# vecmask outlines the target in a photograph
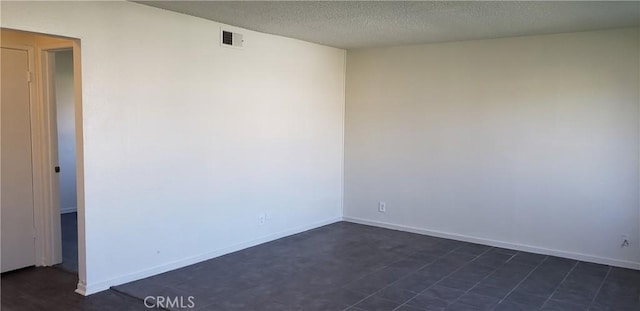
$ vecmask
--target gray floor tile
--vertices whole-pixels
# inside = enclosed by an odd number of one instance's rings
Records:
[[[453,276],[450,276],[438,282],[438,285],[455,289],[466,291],[470,289],[476,285],[478,283],[469,281],[453,278]]]
[[[400,288],[396,286],[389,286],[378,292],[376,295],[378,297],[397,302],[402,303],[406,302],[417,295],[417,293],[413,292]]]
[[[510,289],[514,287],[524,280],[534,269],[536,267],[525,265],[512,263],[508,263],[503,266],[497,269],[485,279],[480,284],[496,287],[503,288],[508,288]]]
[[[485,252],[491,248],[492,247],[488,246],[477,244],[469,243],[465,243],[453,252],[458,253],[476,256],[481,254]]]
[[[465,281],[472,282],[476,283],[482,280],[493,272],[495,270],[492,268],[476,264],[477,263],[473,262],[463,267],[449,276],[451,278],[457,279]]]
[[[556,275],[531,275],[520,284],[517,288],[517,290],[533,295],[542,296],[550,296],[560,284],[562,280]]]
[[[411,257],[404,258],[394,262],[390,265],[390,267],[407,269],[410,271],[414,271],[418,270],[423,267],[429,263],[436,260],[434,259],[430,261],[426,259],[419,259],[415,257]]]
[[[518,252],[514,257],[509,260],[509,263],[514,263],[533,266],[536,266],[546,259],[547,256],[539,254],[536,254],[524,252]]]
[[[506,254],[512,256],[518,253],[518,251],[504,248],[496,247],[494,247],[491,251],[491,252],[498,253]]]
[[[495,287],[484,285],[479,285],[470,290],[471,294],[472,293],[488,296],[497,298],[502,299],[508,295],[512,289],[510,288],[505,288]]]
[[[483,308],[481,307],[464,304],[464,303],[457,302],[448,306],[445,310],[448,311],[482,311],[491,310],[489,309]]]
[[[379,290],[396,281],[402,277],[401,275],[391,272],[391,273],[387,270],[378,270],[373,272],[351,282],[346,284],[346,288],[356,291],[368,294],[371,294]]]
[[[78,276],[53,268],[33,268],[2,274],[2,310],[147,310],[141,300],[146,295],[194,295],[199,310],[337,310],[426,310],[538,310],[546,302],[541,310],[640,311],[640,272],[631,270],[468,243],[342,222],[305,232],[114,288],[132,296],[111,290],[85,298],[74,293]]]
[[[538,308],[542,307],[548,299],[548,297],[539,296],[531,295],[517,290],[510,293],[504,300],[509,301],[516,304],[529,306],[533,307]]]
[[[493,297],[486,296],[473,293],[466,293],[455,302],[458,303],[469,305],[474,307],[480,310],[490,310],[494,308],[500,301],[500,299]]]
[[[403,305],[401,306],[394,311],[423,311],[425,310],[421,308],[417,308],[406,305]],[[441,308],[441,310],[444,310],[444,308]],[[437,311],[439,310],[433,309],[431,310],[435,310]]]
[[[437,260],[440,256],[445,254],[449,252],[443,250],[439,252],[437,252],[421,250],[406,257],[405,260],[413,260],[422,263],[424,267],[424,265],[431,263]]]
[[[454,266],[450,264],[445,264],[440,262],[436,262],[421,269],[413,274],[418,275],[426,279],[437,280],[445,277],[455,271],[460,266]]]
[[[531,306],[521,305],[508,301],[504,301],[500,302],[493,310],[494,311],[535,311],[539,310],[539,308]]]
[[[449,304],[449,302],[445,300],[441,299],[430,294],[421,294],[408,301],[406,305],[417,308],[425,310],[438,309],[442,309],[446,308]]]
[[[403,304],[398,302],[381,298],[376,296],[372,296],[355,305],[355,307],[368,311],[391,311]]]
[[[421,294],[433,297],[449,302],[453,302],[465,293],[465,291],[461,290],[454,289],[438,285],[435,285],[430,287]]]
[[[640,310],[640,286],[636,285],[628,285],[620,284],[615,282],[605,281],[603,285],[595,299],[595,305],[599,307],[609,307],[613,309],[624,310]]]
[[[610,272],[606,280],[607,282],[617,284],[623,286],[631,286],[636,287],[640,286],[640,270],[634,270],[615,267],[612,267]]]
[[[552,299],[557,301],[588,306],[590,305],[593,300],[596,293],[597,289],[592,291],[592,290],[585,291],[581,290],[571,290],[564,288],[558,290],[553,294]]]
[[[552,300],[551,300],[546,304],[545,304],[543,308],[539,309],[542,311],[586,311],[590,308],[588,306],[571,304],[572,303],[563,302]]]
[[[425,276],[418,274],[414,274],[404,278],[393,283],[393,286],[406,290],[416,293],[420,293],[421,292],[438,281],[438,278],[433,278]]]
[[[477,264],[484,266],[490,267],[494,269],[501,266],[511,259],[513,255],[496,252],[491,251],[481,256],[474,261]]]

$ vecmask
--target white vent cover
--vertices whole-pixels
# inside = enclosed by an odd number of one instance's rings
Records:
[[[244,44],[243,35],[239,33],[233,32],[227,30],[221,29],[221,44],[222,46],[238,48],[243,48],[243,42]]]

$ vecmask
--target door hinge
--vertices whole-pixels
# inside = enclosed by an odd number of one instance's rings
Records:
[[[33,73],[29,71],[27,71],[27,82],[32,82]]]

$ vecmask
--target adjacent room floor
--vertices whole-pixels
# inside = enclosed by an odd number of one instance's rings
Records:
[[[69,272],[78,273],[78,245],[77,222],[77,212],[70,213],[61,214],[61,224],[62,246],[62,250],[63,262],[58,266],[61,268]]]
[[[2,308],[8,310],[36,310],[46,303],[64,304],[66,310],[95,309],[98,304],[120,304],[118,310],[145,309],[142,299],[148,296],[182,297],[185,304],[192,295],[196,310],[465,310],[593,310],[640,311],[640,271],[611,267],[555,257],[527,253],[343,222],[340,222],[138,281],[118,286],[85,299],[72,293],[76,281],[69,273],[57,280],[62,272],[55,269],[33,268],[2,275]]]

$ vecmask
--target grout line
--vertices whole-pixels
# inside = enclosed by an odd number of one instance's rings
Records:
[[[463,296],[467,294],[472,290],[478,286],[481,282],[487,279],[492,275],[496,273],[499,269],[503,267],[520,252],[515,252],[509,259],[499,266],[493,269],[493,271],[479,281],[475,283],[472,287],[467,290],[461,295],[450,303],[448,304],[452,304],[456,302]],[[484,296],[486,295],[478,294],[477,295]],[[493,297],[491,298],[495,298],[497,297]]]
[[[483,252],[479,254],[474,258],[468,262],[464,264],[457,269],[450,273],[444,276],[439,279],[434,283],[430,285],[412,298],[407,300],[402,304],[395,308],[394,310],[397,310],[420,295],[439,283],[443,280],[447,278],[460,270],[476,260],[483,255],[496,247],[489,247],[488,249]]]
[[[344,311],[348,310],[350,308],[355,306],[361,302],[375,295],[385,289],[400,281],[405,279],[410,276],[417,271],[419,271],[430,265],[440,259],[450,254],[451,254],[463,246],[461,245],[454,248],[448,252],[438,257],[431,262],[427,263],[419,268],[398,279],[398,280],[394,281],[380,289],[369,295],[360,300],[344,309]],[[392,264],[396,262],[395,260],[394,262],[380,269],[375,271],[376,272],[388,267]],[[417,251],[412,254],[416,254],[424,251]],[[404,259],[411,256],[410,255],[403,258]],[[418,292],[414,297],[420,294]],[[361,278],[367,277],[367,275]],[[398,261],[403,259],[399,259]],[[413,298],[409,299],[410,300]]]
[[[505,265],[511,262],[511,259],[512,261],[514,257],[520,253],[524,253],[525,252],[517,251],[516,252],[516,253],[504,263]]]
[[[545,302],[541,307],[542,308],[544,308],[546,305],[556,293],[561,286],[566,280],[573,270],[576,268],[580,261],[576,261],[576,262],[573,266],[566,274],[562,280],[554,289],[554,290],[549,296]]]
[[[609,267],[606,274],[596,292],[589,306],[590,309],[593,305],[594,305],[595,301],[599,294],[607,279],[612,269],[612,268],[610,265]]]
[[[546,262],[549,257],[550,256],[547,256],[533,269],[519,282],[503,297],[493,309],[494,309],[506,299],[511,293],[515,291],[515,289],[519,287],[523,282],[537,270],[541,267],[544,262]]]

